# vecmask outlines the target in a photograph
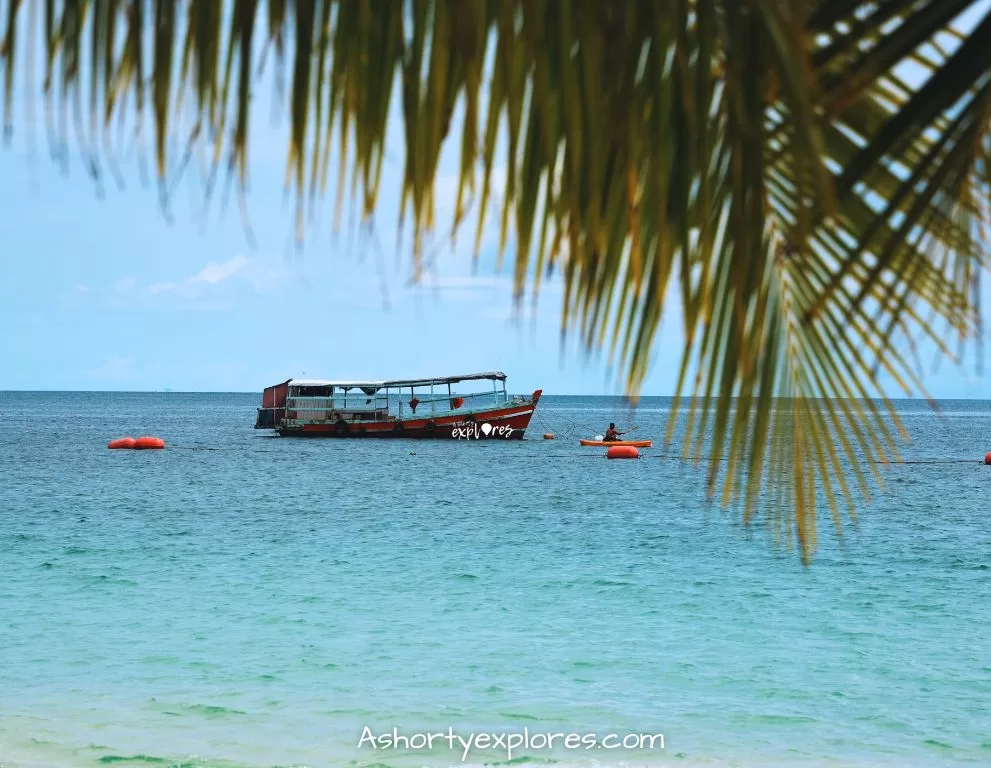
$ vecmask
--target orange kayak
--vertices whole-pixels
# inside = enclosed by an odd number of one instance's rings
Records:
[[[652,440],[626,440],[604,441],[589,440],[585,439],[580,439],[580,444],[584,446],[607,447],[614,446],[652,447]]]

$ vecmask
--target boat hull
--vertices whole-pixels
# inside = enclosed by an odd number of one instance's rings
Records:
[[[627,440],[605,441],[599,441],[582,439],[579,441],[582,446],[601,447],[623,446],[638,447],[652,447],[652,440]]]
[[[452,414],[395,420],[337,423],[309,423],[278,428],[276,432],[285,437],[368,438],[385,438],[467,440],[494,440],[523,439],[536,406],[535,401],[521,405],[476,412],[469,414]]]

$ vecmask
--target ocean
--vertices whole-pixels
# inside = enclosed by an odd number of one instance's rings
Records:
[[[545,396],[525,441],[353,441],[280,439],[252,430],[259,394],[6,393],[0,403],[0,766],[218,766],[339,766],[391,768],[519,763],[564,766],[974,766],[991,764],[991,474],[980,460],[991,447],[991,402],[944,401],[938,416],[916,401],[898,405],[912,438],[901,463],[885,469],[886,486],[838,536],[826,511],[819,517],[819,550],[809,568],[759,524],[745,529],[739,514],[705,503],[706,467],[672,459],[661,442],[672,401],[646,397],[633,415],[618,398]],[[656,441],[639,461],[606,461],[601,449],[579,447],[577,438],[600,434],[612,420]],[[166,439],[166,451],[108,451],[108,439],[145,433]],[[510,736],[528,745],[507,751]]]

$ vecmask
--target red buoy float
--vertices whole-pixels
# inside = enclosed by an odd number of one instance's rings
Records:
[[[134,449],[165,449],[165,442],[160,438],[151,436],[143,436],[134,441]]]
[[[637,448],[633,446],[611,446],[608,450],[606,456],[609,459],[634,459],[639,458],[639,453]]]
[[[990,451],[985,455],[984,460],[984,464],[987,465],[991,465],[991,451]]]
[[[112,440],[108,444],[108,449],[134,449],[136,441],[133,437],[125,437]]]

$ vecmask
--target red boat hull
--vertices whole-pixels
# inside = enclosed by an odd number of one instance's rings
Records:
[[[468,414],[451,414],[433,417],[418,417],[401,420],[350,422],[346,424],[324,423],[309,423],[298,426],[282,427],[276,431],[283,437],[378,438],[450,439],[465,440],[492,439],[500,440],[523,439],[540,396],[539,389],[528,402],[518,405],[489,409]]]

